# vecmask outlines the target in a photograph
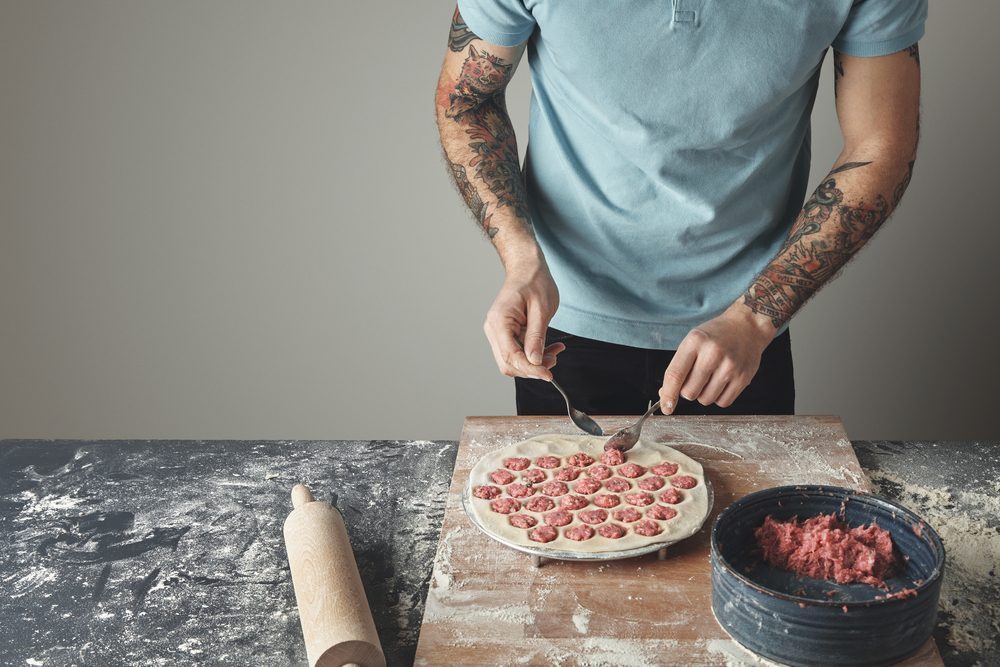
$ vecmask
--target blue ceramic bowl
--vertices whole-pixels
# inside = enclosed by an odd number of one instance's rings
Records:
[[[933,632],[945,560],[944,548],[937,533],[914,513],[889,499],[832,486],[783,486],[752,493],[736,501],[717,516],[711,533],[712,607],[717,620],[735,640],[757,654],[788,665],[889,665],[918,650]],[[905,567],[888,582],[889,592],[864,584],[843,584],[801,577],[763,563],[753,532],[769,514],[778,519],[805,518],[834,512],[851,527],[875,523],[890,533],[898,551],[903,555]],[[905,589],[913,589],[916,595],[892,596]]]

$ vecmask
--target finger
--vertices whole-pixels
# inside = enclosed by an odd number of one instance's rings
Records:
[[[547,354],[543,356],[543,364],[546,368],[550,369],[554,367],[557,363],[557,359],[556,355],[549,355]]]
[[[544,351],[544,355],[550,355],[554,356],[564,351],[565,351],[566,347],[564,343],[558,342],[547,346]]]
[[[543,350],[545,346],[545,336],[548,322],[548,318],[544,316],[541,310],[537,307],[529,306],[527,314],[527,322],[524,335],[524,352],[529,363],[537,366],[542,364],[543,358]]]
[[[717,402],[720,407],[727,408],[733,404],[745,388],[742,384],[734,381],[732,381],[727,386],[720,396]]]
[[[500,358],[505,364],[513,368],[516,375],[523,377],[550,380],[552,376],[549,370],[541,365],[530,364],[523,350],[516,340],[514,332],[505,328],[495,332]]]
[[[700,401],[701,394],[710,380],[715,369],[714,365],[708,357],[704,356],[699,356],[696,361],[680,391],[680,395],[686,399],[692,401]]]
[[[720,367],[713,374],[711,378],[700,394],[698,398],[699,403],[706,406],[717,402],[717,401],[730,383],[730,374]]]
[[[664,381],[659,393],[661,405],[661,410],[665,415],[673,413],[676,407],[679,393],[696,359],[694,351],[682,342],[664,373]]]

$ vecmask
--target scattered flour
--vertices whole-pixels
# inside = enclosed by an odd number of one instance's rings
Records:
[[[897,496],[900,502],[916,512],[935,529],[945,545],[946,563],[939,608],[949,619],[939,619],[939,624],[947,627],[950,644],[960,651],[982,653],[997,650],[1000,634],[1000,583],[997,579],[997,570],[1000,565],[1000,530],[958,509],[955,500],[980,508],[985,516],[1000,517],[1000,498],[976,492],[924,486],[909,483],[895,475],[879,471],[870,473],[871,480],[882,494]]]
[[[670,650],[679,645],[674,640],[639,640],[616,638],[590,638],[582,641],[576,663],[582,667],[648,667],[652,665],[670,664],[663,662],[665,656],[670,655]]]
[[[591,610],[585,608],[578,604],[572,618],[573,623],[577,631],[582,634],[586,635],[589,629],[590,619],[592,614]]]

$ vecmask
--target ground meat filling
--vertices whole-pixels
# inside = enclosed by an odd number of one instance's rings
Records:
[[[580,452],[569,457],[567,461],[569,465],[579,467],[586,467],[594,463],[595,459],[586,453]]]
[[[536,492],[534,488],[520,483],[513,483],[508,486],[506,490],[509,495],[516,498],[524,498],[532,495]]]
[[[604,480],[609,478],[615,473],[609,466],[603,465],[597,465],[587,471],[587,474],[592,478],[598,480]]]
[[[634,524],[633,530],[638,534],[649,537],[650,536],[654,536],[662,532],[662,528],[654,521],[647,519]]]
[[[644,492],[638,492],[625,495],[626,502],[631,505],[638,506],[647,506],[653,504],[655,500],[654,496],[652,494]]]
[[[533,484],[543,482],[547,477],[547,473],[543,470],[536,468],[532,468],[525,471],[521,476],[522,481]]]
[[[670,479],[672,486],[681,489],[689,489],[693,488],[697,485],[697,481],[694,477],[688,476],[678,476]]]
[[[677,464],[670,462],[662,462],[662,463],[655,465],[651,468],[651,472],[657,475],[668,477],[675,474],[679,468]]]
[[[571,523],[573,519],[573,516],[571,512],[563,510],[557,510],[548,513],[543,516],[543,520],[546,525],[558,527],[565,526]]]
[[[541,456],[535,460],[535,465],[541,468],[551,469],[559,467],[560,463],[560,458],[553,456]]]
[[[545,543],[553,541],[558,535],[556,529],[549,526],[539,526],[528,533],[529,539],[536,542]]]
[[[639,511],[634,508],[630,507],[617,510],[613,513],[613,517],[616,521],[620,521],[626,523],[631,523],[640,519],[642,515]]]
[[[602,525],[597,529],[599,534],[605,538],[614,539],[618,539],[622,537],[626,534],[627,530],[626,528],[618,524],[612,523]]]
[[[496,498],[501,495],[502,492],[500,488],[490,485],[481,485],[483,486],[478,486],[473,489],[473,494],[476,498],[487,499],[487,500]]]
[[[608,512],[603,509],[592,509],[590,510],[581,511],[578,516],[581,521],[585,523],[594,525],[602,523],[608,519]]]
[[[542,496],[536,496],[527,501],[524,506],[526,510],[539,513],[549,511],[555,507],[555,502],[550,498]]]
[[[873,524],[852,528],[832,514],[813,517],[800,522],[796,516],[786,521],[775,520],[772,516],[767,516],[762,525],[755,530],[754,535],[766,562],[773,566],[804,576],[834,581],[841,584],[859,582],[886,588],[885,579],[891,577],[898,570],[900,563],[889,532]]]
[[[510,514],[520,509],[521,509],[521,503],[513,498],[505,497],[503,498],[499,498],[491,501],[490,506],[493,511],[502,514]]]
[[[649,518],[659,520],[669,520],[677,516],[677,511],[673,508],[662,505],[657,505],[647,510],[646,515]]]
[[[576,483],[573,488],[576,493],[583,494],[592,494],[600,490],[602,484],[598,481],[590,478],[584,478]]]
[[[590,502],[585,497],[578,495],[566,495],[561,498],[559,504],[561,508],[568,510],[577,510],[587,506]]]
[[[648,491],[657,491],[665,485],[665,481],[662,477],[656,476],[652,476],[642,480],[638,484],[639,488]]]
[[[518,471],[522,471],[528,468],[530,464],[530,460],[528,458],[520,457],[514,457],[503,460],[503,466],[511,470]]]
[[[668,504],[677,504],[683,501],[683,494],[678,490],[674,488],[670,488],[659,495],[659,501]]]
[[[624,479],[615,477],[604,482],[604,487],[608,490],[616,493],[620,493],[629,490],[631,487],[631,483]]]
[[[580,524],[564,532],[564,536],[569,539],[576,541],[584,541],[593,537],[595,533],[594,529],[589,526],[584,524]]]
[[[609,466],[615,466],[623,464],[625,461],[625,455],[621,450],[615,449],[610,449],[602,452],[601,459],[602,463]]]
[[[620,467],[618,471],[623,477],[632,478],[638,478],[646,472],[646,468],[635,463],[626,463]]]
[[[541,493],[548,496],[558,496],[565,495],[569,490],[568,486],[564,483],[559,481],[549,481],[541,487]]]
[[[555,479],[562,481],[572,481],[577,479],[582,471],[580,468],[569,466],[558,470],[555,474]]]
[[[509,523],[513,526],[524,529],[532,528],[537,524],[537,520],[533,517],[529,515],[517,514],[513,514],[508,517]]]
[[[606,508],[611,508],[620,504],[620,497],[615,494],[599,494],[594,496],[592,500],[593,504],[599,507]]]
[[[499,469],[489,474],[490,478],[495,484],[504,485],[508,484],[514,481],[515,478],[513,474],[507,470]]]

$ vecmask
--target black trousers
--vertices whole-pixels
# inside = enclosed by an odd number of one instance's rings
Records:
[[[657,400],[664,373],[675,351],[649,350],[593,340],[548,328],[546,345],[561,341],[567,347],[558,357],[558,363],[552,370],[555,379],[568,393],[575,407],[591,415],[639,415],[645,412],[650,402]],[[789,331],[786,331],[772,341],[763,353],[760,366],[754,378],[732,405],[725,409],[715,405],[704,406],[680,397],[674,415],[714,415],[737,414],[794,415],[794,381]],[[517,415],[566,415],[566,406],[562,397],[549,382],[515,377]]]

